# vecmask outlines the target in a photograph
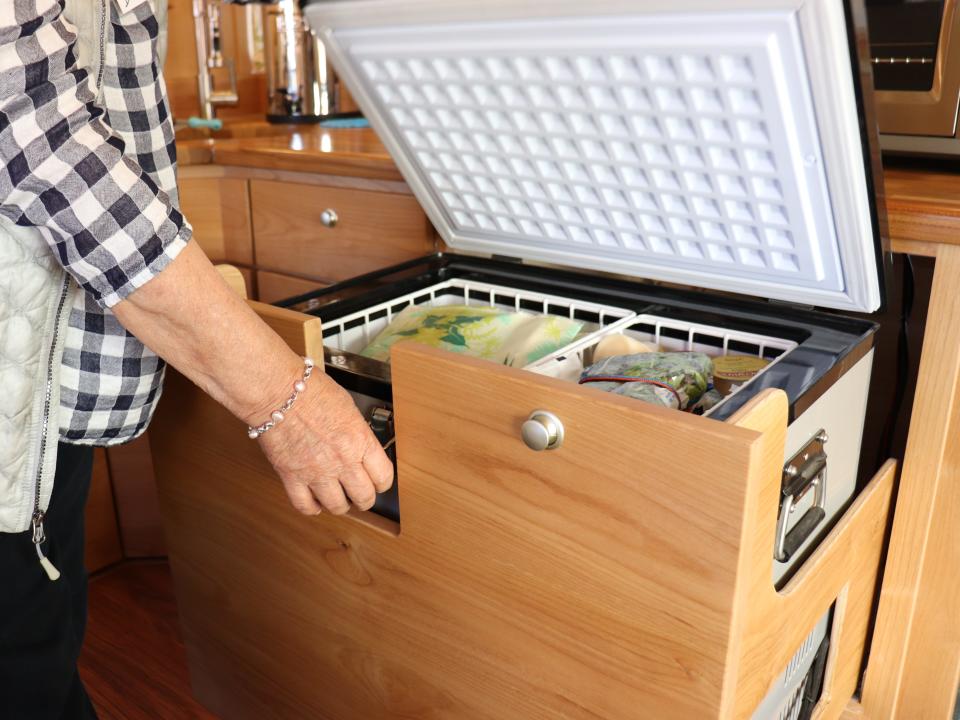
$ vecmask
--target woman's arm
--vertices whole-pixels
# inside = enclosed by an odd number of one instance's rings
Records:
[[[167,269],[112,309],[122,324],[148,346],[251,427],[261,424],[290,395],[293,383],[302,376],[303,362],[226,284],[195,243],[190,243]],[[301,512],[314,515],[321,510],[318,501],[329,511],[340,513],[350,508],[343,492],[360,508],[369,509],[376,495],[390,487],[394,469],[347,393],[319,371],[309,379],[306,391],[287,414],[286,419],[258,440],[282,479],[292,504]]]
[[[0,214],[17,224],[37,227],[66,271],[103,307],[111,308],[126,328],[250,425],[260,425],[289,395],[293,384],[302,374],[302,362],[225,284],[190,237],[191,227],[144,170],[124,154],[124,142],[106,125],[87,72],[76,66],[73,29],[64,22],[59,0],[0,1]],[[316,372],[286,420],[259,441],[279,473],[296,508],[305,513],[319,512],[319,502],[335,513],[348,509],[343,489],[360,508],[372,505],[375,489],[384,490],[392,483],[392,467],[346,393],[321,373]]]

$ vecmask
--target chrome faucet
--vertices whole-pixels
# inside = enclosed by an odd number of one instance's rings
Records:
[[[198,86],[201,117],[209,120],[214,118],[217,106],[236,104],[238,100],[237,81],[234,61],[223,56],[221,44],[221,6],[219,0],[193,0],[193,13],[195,25],[198,67]],[[226,67],[229,80],[229,89],[216,89],[213,70]]]

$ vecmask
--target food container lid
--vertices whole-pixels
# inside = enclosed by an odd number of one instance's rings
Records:
[[[653,0],[642,3],[631,0],[336,0],[308,5],[304,12],[325,43],[338,70],[446,243],[454,249],[509,256],[826,307],[874,312],[882,303],[882,257],[877,204],[871,183],[870,123],[863,122],[852,32],[842,0]]]

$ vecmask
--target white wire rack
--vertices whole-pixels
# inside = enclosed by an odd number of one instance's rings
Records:
[[[456,278],[404,295],[336,319],[324,321],[324,344],[342,351],[359,353],[392,321],[395,315],[411,305],[438,307],[456,305],[495,307],[509,311],[521,311],[564,317],[584,321],[584,328],[575,342],[580,343],[587,342],[594,343],[606,332],[627,323],[637,316],[634,312],[621,308],[476,281]],[[568,348],[562,348],[547,358],[565,352]]]
[[[662,351],[677,352],[701,352],[713,357],[732,355],[756,356],[771,360],[764,373],[788,352],[796,347],[797,343],[776,337],[728,329],[710,325],[694,323],[647,314],[643,314],[609,329],[603,335],[619,333],[649,344],[657,344]],[[533,364],[528,368],[532,371],[574,382],[578,381],[583,369],[593,363],[593,352],[599,337],[581,339],[565,349]],[[724,401],[749,384],[749,382],[736,388]],[[719,403],[705,415],[711,414],[724,403]]]

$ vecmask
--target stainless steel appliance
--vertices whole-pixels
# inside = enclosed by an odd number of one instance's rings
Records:
[[[211,47],[210,67],[219,67],[230,62],[219,57],[219,3],[262,6],[263,51],[267,85],[267,120],[278,123],[316,122],[339,113],[340,101],[337,79],[330,63],[323,43],[305,22],[301,9],[301,0],[194,0],[195,5],[206,6],[203,17],[209,19],[207,23],[198,24],[198,34],[204,27],[204,38],[198,37],[198,48],[204,42],[204,58],[207,46]],[[212,104],[219,103],[215,95]],[[201,78],[201,90],[205,86]]]
[[[854,495],[876,326],[868,321],[815,311],[810,306],[873,312],[883,303],[882,207],[877,204],[874,120],[866,116],[853,17],[841,0],[814,0],[804,3],[677,0],[638,3],[625,0],[522,2],[479,0],[342,0],[306,8],[340,72],[446,243],[458,253],[427,258],[333,286],[286,303],[323,319],[327,371],[352,391],[382,437],[388,441],[392,391],[389,365],[359,356],[359,352],[405,306],[467,303],[580,318],[592,325],[582,338],[518,372],[531,372],[575,382],[601,336],[618,332],[672,349],[760,356],[772,361],[767,369],[711,410],[705,422],[725,420],[763,388],[783,388],[792,407],[784,462],[781,527],[769,550],[777,559],[771,583],[779,585],[799,567]],[[807,707],[830,624],[829,612],[819,621],[754,716],[795,719]],[[392,517],[403,514],[403,484],[398,499],[378,511]],[[661,282],[719,291],[681,290]]]
[[[957,118],[960,101],[960,17],[957,0],[867,0],[870,46],[882,149],[891,153],[925,155],[960,155]]]
[[[267,118],[272,122],[315,122],[338,112],[339,97],[334,74],[323,43],[305,22],[297,0],[280,0],[264,7],[264,33],[268,99]]]
[[[238,102],[237,82],[234,60],[223,56],[221,44],[221,8],[218,0],[193,0],[192,9],[194,19],[198,69],[198,95],[201,120],[214,120],[217,107],[233,105]],[[227,88],[218,87],[216,78],[221,70],[226,70],[228,77]]]

